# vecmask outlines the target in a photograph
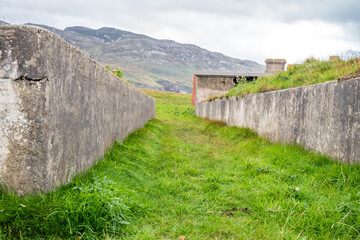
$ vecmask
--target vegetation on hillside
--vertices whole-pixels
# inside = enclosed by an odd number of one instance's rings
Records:
[[[358,239],[360,235],[360,166],[336,163],[321,155],[309,152],[297,146],[287,146],[271,143],[247,129],[226,126],[222,123],[207,121],[193,115],[194,108],[190,106],[191,96],[154,91],[145,91],[157,99],[156,119],[150,121],[145,127],[133,133],[122,143],[117,142],[95,166],[84,174],[80,175],[69,184],[51,193],[21,198],[10,194],[0,193],[0,238],[5,239],[269,239]]]
[[[355,76],[360,73],[360,59],[358,58],[348,60],[322,61],[312,58],[307,60],[301,64],[296,64],[288,70],[274,75],[261,77],[252,82],[240,81],[240,83],[226,94],[209,98],[209,100],[223,97],[244,96],[248,94],[265,92],[308,85],[326,82],[326,81],[335,80],[341,77],[352,73]]]

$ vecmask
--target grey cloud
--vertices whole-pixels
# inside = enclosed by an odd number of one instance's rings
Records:
[[[185,11],[235,17],[253,17],[277,20],[282,21],[317,20],[340,23],[347,22],[360,22],[360,14],[357,13],[360,8],[360,0],[347,0],[343,1],[335,0],[304,0],[300,1],[296,0],[237,0],[184,0],[180,1],[158,0],[108,1],[110,0],[100,1],[82,0],[78,1],[70,0],[55,1],[39,0],[30,1],[24,0],[2,0],[2,5],[7,9],[22,9],[25,11],[35,11],[41,13],[51,13],[65,16],[75,16],[93,18],[101,18],[109,20],[119,18],[115,15],[130,15],[137,16],[141,19],[146,18],[156,18],[157,14],[165,12],[172,12]],[[2,11],[4,15],[8,12]]]
[[[157,38],[166,38],[188,43],[194,43],[218,51],[231,47],[224,46],[224,39],[234,39],[234,34],[239,38],[252,38],[254,33],[259,38],[265,37],[260,31],[265,29],[271,35],[273,30],[268,28],[286,25],[298,26],[297,21],[319,21],[325,23],[333,23],[337,30],[342,29],[344,33],[339,34],[339,38],[354,45],[359,46],[360,36],[360,16],[357,12],[360,7],[360,0],[222,0],[181,0],[176,1],[166,0],[104,0],[100,1],[90,0],[55,0],[51,1],[45,0],[0,0],[0,18],[11,23],[20,23],[31,22],[48,25],[59,28],[63,28],[69,26],[80,25],[93,28],[98,28],[106,26],[145,34]],[[239,58],[244,52],[238,52]],[[251,52],[257,51],[255,47]],[[241,29],[245,26],[247,30]],[[216,28],[210,24],[215,24]],[[256,32],[251,32],[252,28]]]

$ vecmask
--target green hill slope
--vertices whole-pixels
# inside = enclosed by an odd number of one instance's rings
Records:
[[[238,85],[227,93],[225,96],[242,96],[253,93],[265,92],[308,85],[315,84],[338,79],[340,80],[344,80],[348,78],[360,77],[360,58],[356,58],[347,60],[325,61],[321,61],[313,58],[311,59],[307,59],[304,63],[295,65],[287,71],[276,74],[275,75],[260,77],[255,81],[251,82],[244,82]]]
[[[336,163],[323,156],[308,152],[299,147],[274,144],[260,138],[250,130],[233,127],[226,127],[223,123],[212,122],[198,118],[193,114],[194,108],[190,106],[191,96],[164,92],[147,90],[146,92],[157,99],[156,119],[149,122],[145,127],[132,134],[122,143],[116,143],[94,167],[67,185],[49,194],[21,198],[0,192],[0,234],[2,239],[355,239],[359,237],[360,225],[360,167]]]

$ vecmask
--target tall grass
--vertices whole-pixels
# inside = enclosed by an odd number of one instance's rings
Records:
[[[81,238],[86,239],[99,239],[109,236],[121,236],[125,226],[131,223],[133,218],[140,217],[145,207],[137,192],[148,180],[150,173],[146,170],[147,162],[154,155],[154,151],[158,148],[155,132],[160,130],[154,126],[158,122],[154,120],[146,126],[146,130],[139,130],[128,137],[124,143],[117,142],[94,167],[85,173],[79,175],[69,184],[51,193],[33,195],[22,198],[12,194],[0,193],[0,233],[3,238],[10,239],[34,239],[38,238],[67,239]]]
[[[346,75],[353,72],[360,72],[360,59],[352,59],[344,61],[343,60],[331,61],[322,61],[312,58],[307,60],[302,64],[297,64],[292,68],[284,72],[269,76],[260,77],[256,80],[252,82],[246,82],[239,84],[222,97],[227,96],[227,97],[236,96],[244,96],[248,94],[272,91],[282,89],[291,88],[313,84],[327,82],[325,81],[335,80],[342,76]],[[211,98],[217,98],[220,96]]]

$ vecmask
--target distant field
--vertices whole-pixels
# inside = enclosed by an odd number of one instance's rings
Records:
[[[174,64],[158,64],[150,62],[141,62],[137,63],[119,63],[118,66],[123,70],[125,78],[131,81],[131,83],[137,86],[149,89],[158,89],[176,92],[184,92],[191,93],[192,89],[192,77],[195,67],[190,65],[189,66],[185,66]]]
[[[194,108],[190,105],[192,96],[158,91],[144,91],[156,98],[157,103],[156,118],[148,123],[145,127],[132,134],[122,143],[116,143],[92,169],[77,178],[69,184],[49,194],[21,198],[11,195],[0,193],[0,234],[2,239],[204,239],[359,239],[360,223],[360,166],[337,164],[324,156],[309,152],[297,146],[288,146],[273,144],[247,129],[228,127],[221,123],[200,119],[193,114]]]
[[[213,96],[208,99],[213,99],[225,97],[240,96],[244,96],[248,94],[273,91],[282,89],[291,88],[308,85],[334,80],[336,80],[341,77],[349,75],[349,77],[360,77],[360,59],[354,59],[343,61],[344,60],[330,61],[321,61],[313,58],[311,59],[307,59],[304,63],[295,65],[290,69],[284,72],[281,72],[275,75],[260,77],[255,81],[251,82],[243,81],[227,93],[221,96]]]

